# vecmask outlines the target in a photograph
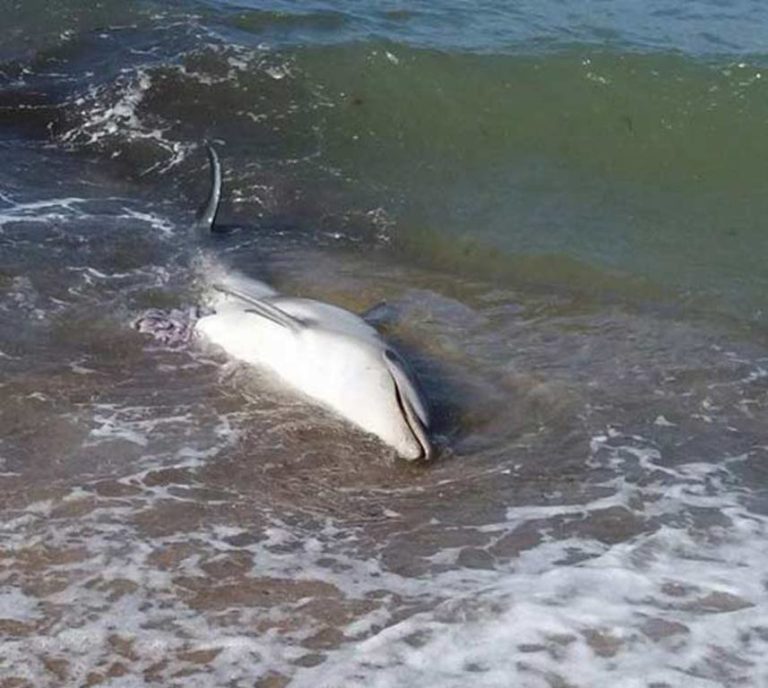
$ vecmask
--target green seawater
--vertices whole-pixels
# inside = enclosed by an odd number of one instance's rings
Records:
[[[398,198],[397,239],[410,250],[457,268],[468,267],[521,274],[524,280],[539,282],[596,279],[596,288],[623,275],[632,291],[641,281],[695,300],[698,306],[737,312],[740,316],[759,318],[767,285],[765,162],[768,157],[768,73],[755,63],[709,63],[669,54],[618,54],[577,50],[542,56],[453,55],[398,46],[356,46],[303,52],[298,63],[334,106],[327,109],[322,126],[323,156],[350,178],[362,180]],[[502,255],[511,261],[505,271]]]
[[[573,289],[604,297],[673,304],[762,326],[766,286],[766,160],[768,156],[768,14],[763,7],[741,0],[718,4],[656,1],[641,8],[635,3],[420,2],[407,5],[332,1],[88,3],[72,0],[54,4],[4,0],[0,6],[8,20],[0,29],[0,122],[11,137],[34,135],[123,166],[118,172],[162,189],[181,183],[180,207],[199,191],[200,163],[189,153],[204,137],[219,141],[228,167],[229,211],[240,221],[256,218],[262,231],[293,225],[349,234],[365,250],[374,235],[349,218],[373,218],[395,258],[442,270],[541,288]]]

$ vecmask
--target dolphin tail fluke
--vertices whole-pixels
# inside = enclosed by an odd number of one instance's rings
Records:
[[[221,167],[218,156],[214,148],[210,144],[206,143],[206,147],[209,160],[211,185],[208,197],[205,205],[201,210],[199,214],[195,225],[197,230],[202,233],[206,233],[214,231],[214,225],[221,198],[222,176],[221,171]]]

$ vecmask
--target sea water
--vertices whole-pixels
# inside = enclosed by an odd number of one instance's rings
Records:
[[[755,2],[396,2],[0,2],[0,663],[0,684],[11,686],[513,686],[539,688],[763,686],[768,683],[768,549],[768,354],[765,307],[768,9]],[[201,287],[194,268],[201,241],[189,229],[206,190],[205,139],[217,146],[225,171],[224,232],[202,241],[205,251],[286,293],[317,298],[360,312],[387,301],[380,329],[413,364],[431,404],[439,456],[430,466],[406,466],[378,442],[199,342],[171,349],[130,326],[147,309],[187,309],[199,303]]]

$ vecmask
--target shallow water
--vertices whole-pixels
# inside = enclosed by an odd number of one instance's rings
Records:
[[[633,3],[475,5],[453,2],[381,8],[343,2],[251,7],[232,3],[67,4],[9,3],[10,22],[0,29],[0,657],[1,686],[403,686],[759,686],[768,682],[766,588],[768,356],[764,326],[764,100],[762,6],[652,3],[640,12]],[[201,343],[169,350],[130,327],[147,308],[188,308],[201,297],[195,261],[201,246],[188,227],[206,182],[200,140],[217,140],[228,186],[221,220],[231,231],[203,241],[202,249],[290,294],[319,298],[360,312],[383,300],[389,305],[379,327],[411,360],[432,405],[439,458],[427,467],[398,462],[384,446]]]

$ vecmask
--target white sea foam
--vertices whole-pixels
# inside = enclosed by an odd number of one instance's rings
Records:
[[[9,587],[0,587],[0,619],[10,619],[22,621],[37,618],[41,615],[39,608],[39,601],[24,594],[20,590]]]
[[[88,201],[84,198],[74,197],[65,197],[26,202],[16,202],[9,207],[0,209],[0,230],[6,223],[22,221],[46,223],[56,220],[64,220],[84,215],[84,211],[80,206]],[[7,196],[6,200],[11,200]]]
[[[768,533],[768,520],[744,508],[742,490],[728,488],[727,478],[742,456],[716,464],[692,462],[662,472],[675,483],[637,486],[618,476],[604,483],[614,494],[584,504],[508,508],[505,520],[483,528],[503,535],[531,522],[549,523],[642,500],[641,515],[663,519],[704,508],[716,509],[726,520],[704,528],[687,517],[612,545],[587,538],[549,536],[511,561],[483,570],[452,566],[414,577],[395,574],[374,553],[359,555],[359,531],[342,527],[331,517],[310,533],[272,515],[258,542],[230,544],[246,532],[233,525],[208,525],[183,533],[150,538],[136,531],[127,517],[138,505],[181,498],[165,488],[146,489],[135,506],[106,504],[74,521],[19,521],[5,526],[13,549],[28,546],[31,531],[45,532],[47,543],[80,543],[88,549],[85,558],[57,567],[70,573],[71,585],[45,598],[64,612],[52,632],[4,644],[9,667],[27,666],[29,679],[46,686],[46,672],[28,653],[69,657],[75,677],[110,657],[114,633],[131,640],[134,659],[117,658],[133,667],[133,686],[151,685],[140,673],[162,661],[165,680],[190,666],[184,652],[209,650],[210,658],[190,676],[173,679],[180,686],[245,685],[273,672],[292,677],[291,686],[456,686],[591,687],[665,685],[698,687],[736,684],[761,685],[768,680],[765,662],[768,616],[764,576],[768,560],[763,544]],[[152,563],[153,554],[186,545],[200,550],[208,563],[231,553],[248,553],[251,579],[328,584],[347,602],[376,600],[373,606],[344,625],[341,646],[323,651],[321,665],[301,667],[302,645],[320,627],[308,617],[290,633],[275,630],[302,611],[301,602],[276,600],[268,607],[235,606],[226,624],[216,623],[217,614],[189,607],[177,584],[178,576],[205,577],[200,554],[188,555],[170,572]],[[622,458],[652,467],[662,458],[657,450],[638,448],[636,436],[627,445],[613,432],[594,438],[592,461],[608,463]],[[0,597],[0,609],[13,608],[13,618],[38,619],[39,601],[12,590]],[[76,490],[65,501],[89,500],[89,490]],[[125,485],[142,483],[149,471],[124,478]],[[253,635],[248,626],[266,623],[274,628]],[[30,504],[27,514],[51,513],[50,503],[44,510]],[[109,601],[115,584],[126,592]],[[587,558],[565,564],[575,551]]]
[[[163,159],[143,170],[142,175],[155,171],[164,172],[180,164],[195,145],[172,140],[164,135],[169,126],[161,127],[146,123],[139,114],[139,108],[147,93],[152,86],[152,75],[148,69],[140,68],[136,70],[126,70],[116,83],[114,94],[99,86],[92,86],[87,94],[72,104],[79,109],[81,122],[61,135],[61,140],[64,144],[77,142],[97,146],[115,137],[120,137],[124,140],[136,140],[151,141],[165,152]],[[120,155],[119,151],[113,155]]]
[[[126,207],[123,210],[127,217],[139,220],[148,224],[165,236],[171,236],[174,231],[174,225],[166,218],[153,213],[142,212]]]
[[[611,424],[585,442],[583,483],[566,495],[547,484],[536,494],[508,491],[492,517],[456,523],[441,505],[442,490],[484,479],[496,486],[523,480],[525,464],[505,460],[468,461],[444,480],[438,463],[431,478],[370,484],[364,491],[377,516],[356,521],[343,511],[354,499],[325,512],[304,504],[330,485],[314,481],[315,473],[292,474],[292,453],[276,454],[287,434],[280,418],[263,425],[242,409],[243,399],[206,398],[204,384],[195,376],[183,404],[172,394],[162,398],[163,387],[202,363],[192,358],[174,365],[166,358],[150,371],[151,393],[140,383],[107,402],[78,402],[77,414],[87,438],[80,449],[105,461],[104,474],[77,473],[70,490],[58,480],[45,481],[25,505],[23,489],[3,516],[0,622],[3,634],[0,678],[21,677],[36,686],[83,685],[93,673],[112,686],[252,686],[257,680],[279,674],[296,686],[497,686],[598,688],[602,686],[758,686],[767,682],[768,606],[766,587],[768,518],[749,509],[752,493],[739,474],[764,451],[759,443],[714,458],[680,457],[650,438],[681,431],[690,419],[672,415],[674,426],[656,409],[647,415],[646,437]],[[726,402],[713,385],[691,404],[719,423]],[[458,301],[443,300],[441,317],[456,313],[480,332],[489,321]],[[601,536],[588,528],[612,514],[641,525]],[[125,277],[89,267],[77,270],[96,289]],[[496,555],[497,546],[527,529],[536,535],[512,554]],[[417,561],[391,562],[396,544],[423,536],[425,545],[405,553]],[[434,500],[434,513],[414,523],[408,513],[411,502]],[[736,392],[762,379],[759,365],[735,375]],[[270,461],[286,461],[271,483],[259,483]],[[53,385],[40,400],[61,402],[71,390]],[[466,565],[466,551],[473,548],[487,555],[480,565]],[[329,499],[359,495],[359,488],[340,487]],[[51,659],[66,662],[65,680],[52,671]],[[7,480],[29,479],[24,465]],[[248,432],[257,434],[255,452],[248,451]],[[420,309],[426,294],[419,291],[410,301]],[[153,226],[153,217],[130,216]],[[755,399],[735,393],[738,404]],[[19,282],[20,294],[36,295]],[[296,491],[281,503],[280,492]]]
[[[81,144],[98,147],[113,140],[123,146],[128,141],[150,142],[162,150],[162,157],[141,171],[141,175],[167,172],[182,163],[189,154],[197,151],[197,144],[176,140],[169,132],[174,125],[142,112],[142,103],[155,86],[152,66],[140,66],[132,69],[124,69],[121,75],[108,86],[93,85],[87,93],[72,102],[72,107],[76,108],[79,121],[60,136],[61,141],[66,144]],[[205,86],[213,86],[229,82],[233,83],[256,72],[263,72],[277,81],[292,76],[292,67],[289,60],[278,58],[269,51],[262,48],[256,50],[236,45],[223,46],[215,41],[206,46],[207,51],[217,53],[228,69],[220,73],[216,70],[202,71],[191,68],[185,63],[167,65],[166,69],[176,70],[181,77]],[[122,153],[119,147],[112,153],[112,157],[119,157]],[[169,226],[157,225],[161,231],[169,231]],[[251,113],[242,111],[243,116],[259,117]]]
[[[748,512],[740,503],[740,493],[712,492],[712,477],[728,470],[707,464],[682,465],[677,473],[682,483],[672,489],[653,488],[649,511],[655,514],[669,514],[707,506],[725,513],[730,523],[705,531],[695,528],[661,526],[655,531],[612,546],[580,539],[551,540],[523,553],[508,569],[477,575],[463,571],[463,585],[457,586],[452,574],[435,575],[431,584],[447,598],[431,610],[414,615],[332,655],[321,667],[300,670],[292,686],[391,686],[424,684],[439,686],[629,686],[709,686],[745,682],[757,686],[768,682],[768,668],[762,660],[767,647],[768,600],[763,576],[768,560],[763,543],[768,532],[768,519]],[[509,510],[512,526],[519,520],[576,514],[578,507],[549,507]],[[571,549],[590,553],[592,558],[574,565],[561,564]],[[581,507],[582,512],[615,504],[599,500]],[[346,631],[355,637],[359,627],[352,623]]]

